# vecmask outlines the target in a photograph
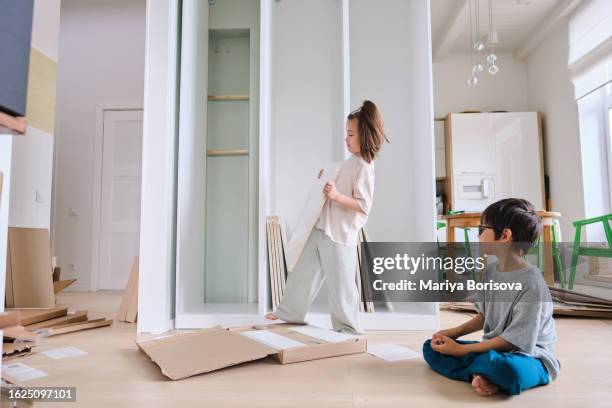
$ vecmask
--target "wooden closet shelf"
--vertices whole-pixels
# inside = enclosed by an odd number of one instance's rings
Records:
[[[246,156],[250,155],[248,150],[239,149],[235,149],[233,150],[208,150],[207,153],[208,156]]]
[[[7,114],[3,112],[0,112],[0,134],[4,134],[7,133],[13,135],[21,135],[26,133],[27,128],[27,124],[26,120],[22,117],[15,117]]]
[[[249,100],[249,95],[208,95],[208,100],[211,101],[245,101]]]

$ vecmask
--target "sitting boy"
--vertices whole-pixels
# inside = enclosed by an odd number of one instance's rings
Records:
[[[436,332],[423,346],[424,358],[433,370],[452,379],[469,382],[477,393],[484,396],[491,396],[499,391],[512,395],[516,395],[529,388],[547,384],[559,374],[560,364],[554,354],[553,346],[557,339],[555,324],[552,317],[553,307],[549,291],[540,271],[522,258],[536,242],[541,230],[541,222],[532,204],[523,199],[505,199],[492,204],[483,211],[479,228],[480,255],[494,255],[498,260],[489,264],[486,282],[490,279],[499,282],[521,282],[522,289],[518,291],[487,291],[475,304],[478,314],[473,318],[460,326]],[[459,337],[481,330],[485,331],[481,342],[455,341]]]

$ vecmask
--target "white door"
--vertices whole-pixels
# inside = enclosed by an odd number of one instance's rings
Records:
[[[104,115],[101,202],[100,240],[99,289],[125,289],[133,259],[139,252],[139,239],[141,180],[142,124],[143,110],[105,110]]]

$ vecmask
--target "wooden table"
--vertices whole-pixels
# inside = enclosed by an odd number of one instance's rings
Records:
[[[550,285],[554,285],[553,253],[552,252],[552,229],[554,226],[554,221],[561,218],[561,213],[557,212],[538,211],[536,212],[542,221],[543,229],[541,238],[543,245],[543,272],[546,282]],[[482,213],[478,212],[467,212],[465,213],[439,216],[439,220],[445,220],[447,225],[447,242],[455,242],[455,228],[477,228],[480,223]],[[561,241],[559,233],[557,241]]]

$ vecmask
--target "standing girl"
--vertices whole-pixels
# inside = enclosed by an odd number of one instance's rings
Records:
[[[308,238],[302,253],[294,269],[288,276],[283,298],[274,313],[267,314],[266,318],[272,320],[280,319],[292,323],[303,323],[308,308],[316,296],[325,280],[327,281],[331,320],[333,329],[340,332],[362,333],[359,321],[359,295],[355,277],[356,272],[358,232],[365,225],[372,205],[374,189],[374,161],[385,138],[382,118],[379,111],[374,103],[366,100],[361,107],[348,115],[346,127],[347,135],[345,139],[347,149],[353,155],[343,163],[335,182],[328,182],[323,189],[326,199],[320,216]]]

